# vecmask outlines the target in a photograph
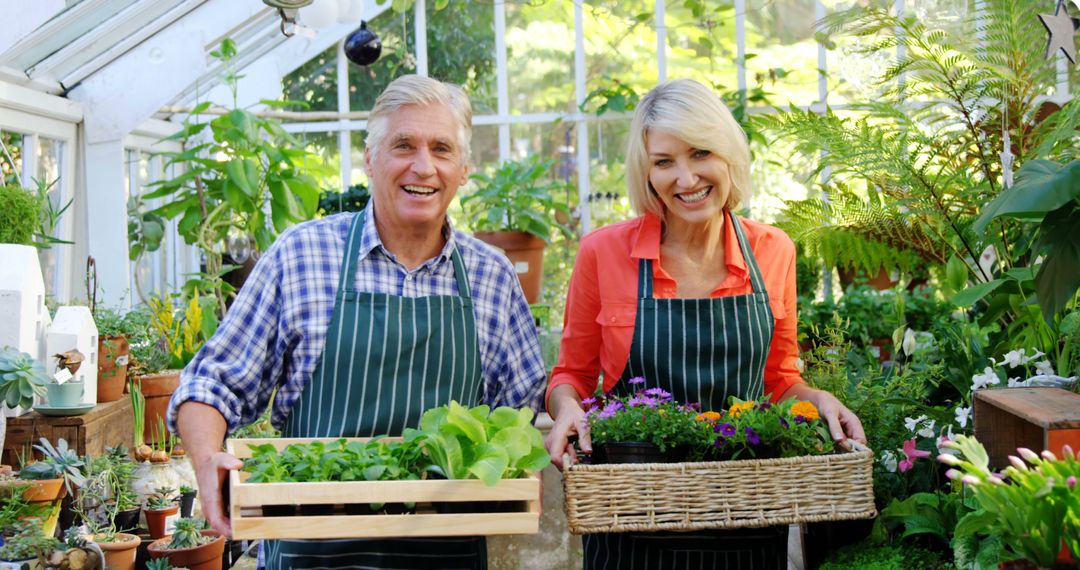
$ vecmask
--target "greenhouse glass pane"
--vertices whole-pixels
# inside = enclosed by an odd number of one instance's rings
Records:
[[[427,26],[428,73],[432,77],[462,86],[469,95],[475,114],[489,114],[497,111],[494,10],[491,2],[470,2],[452,1],[444,9],[436,11],[433,2],[426,3]]]
[[[341,170],[340,155],[337,132],[313,132],[311,133],[300,133],[294,134],[305,149],[320,156],[332,174],[326,183],[333,185],[331,190],[338,191],[340,187],[340,174]],[[354,167],[358,166],[362,168],[362,161],[358,164],[353,163]],[[299,168],[303,169],[305,165],[302,161]]]
[[[775,0],[770,2],[747,2],[746,23],[746,71],[748,88],[760,87],[770,94],[770,103],[777,106],[808,105],[819,100],[818,85],[818,45],[815,39],[815,0]]]
[[[0,142],[2,142],[2,148],[6,149],[6,153],[0,153],[0,183],[5,184],[17,184],[22,172],[23,165],[22,158],[23,136],[22,134],[9,131],[0,131]]]
[[[304,111],[337,111],[337,49],[336,45],[329,48],[284,77],[282,81],[283,98],[288,101],[302,102],[307,105],[297,109]]]
[[[867,48],[884,38],[882,34],[872,37],[855,38],[850,36],[837,34],[831,38],[836,45],[827,52],[828,86],[828,103],[834,106],[839,104],[872,101],[880,96],[884,88],[877,81],[884,73],[897,54],[895,49],[885,49],[866,54],[860,50]],[[833,13],[849,9],[856,5],[862,9],[867,4],[877,7],[890,8],[894,5],[893,0],[823,0],[827,13]]]
[[[526,124],[514,124],[510,125],[511,145],[511,159],[516,160],[524,160],[537,156],[554,161],[554,172],[559,179],[571,184],[576,183],[576,125],[571,121],[557,124],[546,123]]]
[[[592,227],[596,228],[630,218],[634,215],[630,207],[625,182],[625,152],[630,120],[622,119],[619,120],[595,121],[589,123],[590,159],[590,194],[588,203]]]
[[[49,185],[48,198],[55,210],[59,211],[68,199],[63,191],[64,185],[60,178],[64,145],[63,141],[38,136],[36,152],[36,165],[33,184],[39,183]],[[56,295],[58,289],[60,249],[71,246],[56,244],[49,248],[37,250],[41,266],[47,294]],[[65,218],[61,217],[56,228],[53,228],[52,237],[63,238],[62,224]],[[64,216],[73,215],[70,207]]]
[[[703,8],[699,14],[680,3],[668,3],[665,12],[665,23],[667,30],[667,74],[669,79],[682,78],[691,78],[722,91],[735,91],[738,87],[736,59],[737,55],[735,10],[733,0],[703,0],[699,3]]]
[[[571,112],[575,110],[574,65],[575,40],[573,2],[556,1],[533,4],[527,3],[507,3],[506,8],[506,35],[509,102],[510,114],[540,112]]]
[[[415,25],[412,11],[397,13],[392,10],[385,10],[367,25],[380,37],[382,44],[382,52],[380,58],[370,66],[349,65],[350,110],[355,111],[371,110],[377,97],[394,78],[416,73],[415,50]]]
[[[498,125],[480,125],[472,127],[471,163],[474,172],[497,166],[499,161]]]
[[[145,302],[151,295],[157,292],[157,287],[153,279],[155,259],[163,254],[163,248],[153,252],[145,252],[134,261],[132,268],[132,278],[135,290],[141,300]],[[129,177],[126,181],[129,191],[141,196],[148,192],[147,186],[151,180],[151,162],[149,153],[138,151],[127,151],[128,162],[125,169]],[[146,206],[155,207],[160,204],[156,201]],[[163,239],[160,245],[164,248],[168,239]]]
[[[364,167],[364,162],[365,140],[368,134],[366,130],[359,130],[350,132],[351,148],[351,158],[350,185],[362,184],[367,185],[368,179]]]
[[[795,151],[790,141],[772,141],[767,145],[755,145],[753,149],[754,155],[751,162],[751,197],[739,207],[749,207],[749,218],[767,223],[775,223],[778,219],[782,219],[786,201],[804,199],[811,194],[817,194],[816,178],[810,177],[818,158],[803,156]]]
[[[598,89],[613,87],[616,80],[629,86],[636,94],[641,95],[656,84],[657,75],[654,0],[603,0],[589,3],[584,9],[586,64],[586,94]],[[598,103],[590,103],[588,110],[595,110]]]

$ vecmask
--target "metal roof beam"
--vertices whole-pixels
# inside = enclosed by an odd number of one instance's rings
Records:
[[[34,31],[24,36],[15,45],[0,53],[0,65],[26,70],[78,38],[90,32],[127,7],[133,4],[138,0],[82,0],[34,29]],[[40,0],[28,1],[24,4],[35,4]],[[44,3],[50,3],[54,0],[43,0]]]
[[[83,103],[86,109],[85,132],[88,144],[119,139],[147,119],[205,72],[207,65],[206,47],[250,22],[263,16],[272,10],[258,1],[208,0],[141,43],[90,75],[68,93],[69,98]]]
[[[0,36],[0,55],[5,52],[44,23],[48,21],[63,10],[65,5],[64,0],[38,0],[19,8],[18,17],[9,19],[5,24],[5,33]]]

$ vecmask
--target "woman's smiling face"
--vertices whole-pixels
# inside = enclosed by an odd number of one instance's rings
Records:
[[[720,218],[729,195],[731,180],[726,162],[708,150],[693,147],[674,135],[660,131],[652,131],[647,134],[646,147],[650,163],[648,178],[651,186],[664,206],[666,214],[665,219],[668,224],[680,222],[695,225],[712,222]]]

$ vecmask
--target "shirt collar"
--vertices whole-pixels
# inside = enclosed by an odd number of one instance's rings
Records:
[[[359,249],[359,258],[364,259],[376,248],[389,258],[396,261],[394,254],[386,249],[378,233],[375,221],[375,213],[373,205],[373,200],[369,200],[363,212],[364,218]],[[456,243],[455,235],[449,217],[447,217],[441,230],[445,242],[444,246],[438,255],[422,264],[422,266],[437,266],[450,258]]]
[[[662,233],[662,223],[658,215],[648,211],[642,219],[632,240],[631,258],[658,260],[660,252],[660,245]],[[725,264],[729,273],[728,281],[734,278],[744,282],[749,278],[745,259],[739,246],[738,237],[729,216],[734,216],[725,209],[725,219],[721,230],[724,234]]]

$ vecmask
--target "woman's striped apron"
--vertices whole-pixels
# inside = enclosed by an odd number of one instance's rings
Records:
[[[731,394],[745,400],[763,397],[765,366],[774,329],[773,315],[759,267],[736,216],[725,212],[734,228],[749,273],[752,290],[751,294],[702,299],[653,299],[653,263],[643,258],[639,265],[637,314],[633,339],[626,369],[612,392],[625,395],[633,390],[626,380],[640,376],[646,378],[646,387],[659,387],[671,392],[677,402],[700,402],[703,410],[723,410]],[[640,569],[673,568],[718,569],[766,569],[787,567],[787,526],[730,531],[713,531],[593,534],[584,536],[584,568],[589,569]]]
[[[417,427],[423,411],[456,400],[465,405],[477,405],[481,399],[482,376],[471,292],[460,253],[455,248],[452,257],[459,296],[434,296],[413,298],[355,291],[356,273],[364,214],[355,216],[346,245],[335,305],[322,358],[286,421],[284,437],[368,437],[381,434],[400,435],[406,427]],[[267,569],[325,568],[486,569],[486,543],[484,537],[295,541],[266,541],[265,560]]]

